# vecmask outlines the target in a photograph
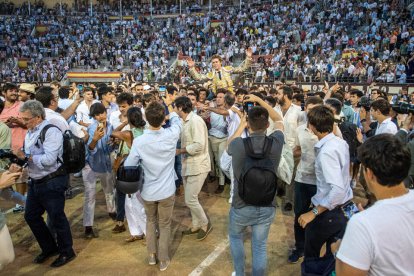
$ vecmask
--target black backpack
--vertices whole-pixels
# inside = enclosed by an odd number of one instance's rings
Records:
[[[355,160],[357,156],[357,151],[358,147],[360,144],[358,140],[357,141],[357,136],[356,132],[358,127],[354,124],[349,122],[344,121],[340,121],[339,123],[338,121],[338,126],[342,134],[343,139],[346,141],[349,147],[350,158],[351,160]]]
[[[58,159],[57,161],[63,164],[65,169],[67,173],[76,173],[81,171],[85,167],[86,157],[86,153],[84,140],[74,135],[70,130],[66,130],[63,134],[63,160]],[[60,130],[58,127],[52,124],[47,124],[42,130],[40,134],[40,140],[43,145],[43,141],[44,143],[46,133],[49,128],[54,127]]]
[[[277,188],[277,179],[274,162],[269,158],[273,142],[271,138],[265,137],[263,148],[261,153],[254,153],[251,138],[249,137],[243,139],[246,156],[242,172],[240,177],[238,180],[238,192],[241,199],[248,205],[261,206],[271,206],[273,200],[275,196]]]

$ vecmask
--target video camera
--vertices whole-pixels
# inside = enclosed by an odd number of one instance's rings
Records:
[[[27,165],[27,158],[23,159],[18,158],[11,150],[0,149],[0,159],[9,159],[10,162],[18,165],[21,167],[26,167]]]
[[[371,107],[371,103],[372,103],[368,96],[362,96],[360,100],[357,104],[356,106],[359,108],[363,108],[368,112],[370,111]]]
[[[397,103],[391,105],[393,106],[391,106],[394,111],[400,114],[410,114],[408,113],[414,114],[414,105],[409,103],[404,102],[401,102]]]

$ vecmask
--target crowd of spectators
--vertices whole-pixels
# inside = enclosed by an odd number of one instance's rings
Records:
[[[123,1],[123,16],[132,15],[134,20],[111,20],[110,16],[119,15],[119,2],[106,3],[102,1],[92,7],[92,18],[87,3],[78,3],[73,7],[58,4],[52,9],[48,9],[40,2],[32,3],[29,16],[28,3],[18,8],[6,3],[1,6],[2,13],[13,12],[16,16],[0,17],[0,75],[3,80],[18,82],[36,81],[45,82],[61,78],[72,68],[111,70],[119,70],[131,72],[136,80],[145,81],[170,80],[175,77],[171,71],[171,62],[180,51],[194,60],[202,72],[209,70],[209,58],[214,54],[220,54],[226,63],[241,61],[246,48],[251,47],[256,58],[249,77],[256,82],[265,82],[283,78],[304,81],[322,81],[406,83],[413,81],[414,63],[414,33],[412,15],[409,10],[393,8],[392,1],[323,1],[307,0],[303,1],[265,5],[243,4],[241,10],[236,6],[213,6],[211,13],[193,13],[198,10],[196,3],[187,2],[181,16],[151,19],[141,15],[149,14],[150,6],[133,1]],[[154,2],[153,15],[161,14],[178,13],[175,3],[161,5]],[[28,58],[28,68],[18,68],[18,59]],[[185,79],[189,72],[183,69],[178,77]],[[44,32],[35,30],[42,25],[48,29]]]

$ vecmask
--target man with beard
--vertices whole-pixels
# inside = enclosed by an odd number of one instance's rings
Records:
[[[4,108],[0,115],[0,120],[4,122],[11,130],[11,134],[13,138],[11,142],[11,149],[15,152],[19,151],[23,147],[23,143],[27,130],[25,124],[21,119],[19,110],[22,103],[17,99],[19,98],[18,89],[17,85],[10,83],[6,83],[3,88],[3,95],[5,99],[5,103]],[[17,180],[16,187],[16,191],[19,193],[14,193],[14,197],[21,205],[25,200],[24,195],[26,194],[27,188],[27,171],[22,177]],[[14,208],[13,212],[20,212],[24,210],[24,207],[16,203],[16,208]]]
[[[280,86],[277,90],[276,96],[279,103],[279,107],[276,111],[282,116],[285,129],[284,133],[285,135],[285,141],[288,146],[293,150],[295,147],[295,142],[297,135],[297,127],[303,124],[303,118],[302,114],[301,107],[297,106],[292,103],[293,93],[293,89],[288,86]],[[285,211],[291,211],[293,207],[292,203],[293,201],[294,181],[291,183],[284,183],[285,188],[285,192],[284,205],[283,207]],[[295,171],[300,159],[300,158],[296,157],[295,160]],[[295,177],[293,175],[293,180]]]
[[[35,85],[27,83],[23,83],[19,86],[19,90],[18,95],[19,95],[18,100],[21,102],[25,102],[29,100],[33,100],[35,96]]]

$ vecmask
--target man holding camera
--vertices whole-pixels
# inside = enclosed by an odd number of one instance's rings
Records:
[[[271,141],[271,145],[269,158],[274,166],[274,173],[275,175],[280,161],[284,142],[283,125],[283,119],[273,108],[258,97],[254,95],[247,95],[243,101],[257,104],[246,112],[238,128],[229,140],[228,154],[232,157],[232,163],[235,181],[233,198],[229,216],[229,231],[230,247],[233,260],[234,271],[237,276],[245,274],[245,262],[244,245],[243,247],[245,229],[250,226],[252,230],[252,275],[265,275],[267,264],[267,241],[269,230],[275,216],[276,198],[276,191],[270,205],[262,206],[248,205],[242,198],[239,193],[239,184],[244,168],[246,159],[248,155],[244,145],[244,140],[240,136],[244,133],[246,128],[249,130],[251,144],[255,153],[262,153],[268,137]],[[266,132],[269,125],[269,116],[274,123],[275,131],[266,138]],[[246,116],[248,111],[248,122]]]
[[[398,130],[396,124],[392,120],[390,116],[391,106],[387,100],[380,98],[376,100],[371,104],[371,112],[367,112],[364,108],[361,108],[360,113],[361,122],[364,128],[365,133],[367,133],[371,130],[370,125],[371,127],[371,122],[370,117],[377,121],[377,125],[374,131],[374,135],[383,134],[383,133],[396,134]]]
[[[19,157],[27,160],[29,175],[30,179],[25,212],[25,218],[41,248],[42,252],[34,260],[35,263],[43,263],[50,257],[59,253],[59,257],[50,266],[57,267],[64,265],[74,259],[76,256],[72,248],[73,242],[70,227],[64,211],[65,199],[65,191],[67,188],[69,178],[61,162],[63,153],[63,136],[60,130],[56,128],[50,128],[46,131],[44,141],[41,141],[40,134],[44,127],[49,124],[45,119],[46,115],[41,102],[30,100],[23,104],[20,110],[21,119],[25,124],[28,130],[24,143],[23,152],[19,151]],[[55,229],[57,237],[57,242],[49,230],[42,216],[46,210],[50,220]]]

